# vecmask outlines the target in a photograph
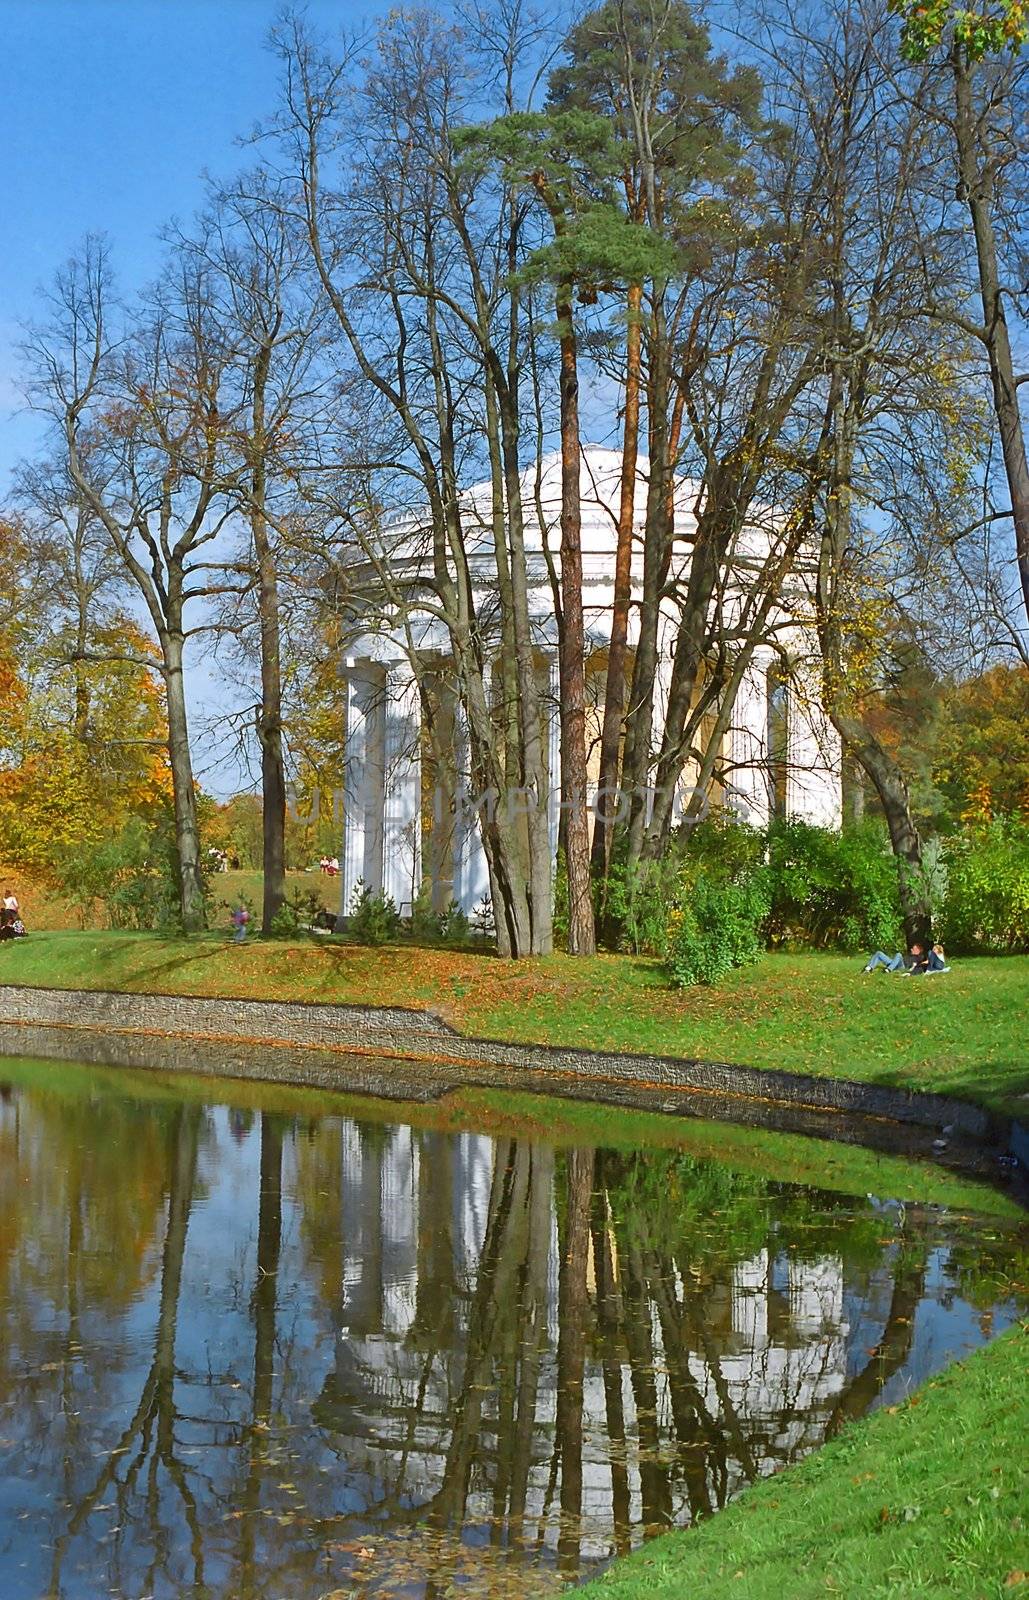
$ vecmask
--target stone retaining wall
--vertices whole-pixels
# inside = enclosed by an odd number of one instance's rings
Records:
[[[849,1113],[931,1130],[947,1129],[972,1139],[1007,1146],[1009,1127],[978,1106],[940,1096],[833,1078],[819,1078],[716,1062],[499,1042],[462,1037],[432,1012],[391,1008],[46,989],[0,986],[0,1050],[4,1050],[4,1024],[217,1041],[240,1041],[399,1058],[409,1061],[508,1070],[522,1088],[536,1076],[576,1080],[595,1089],[598,1098],[610,1098],[611,1085],[622,1084],[644,1089],[667,1088],[725,1099],[739,1098],[812,1112]],[[506,1082],[503,1070],[489,1079],[494,1083]],[[465,1073],[466,1081],[483,1081],[473,1073]]]
[[[720,1121],[860,1146],[903,1157],[932,1159],[955,1171],[994,1181],[999,1177],[995,1147],[967,1137],[948,1138],[943,1152],[936,1147],[935,1130],[887,1119],[732,1096],[675,1086],[633,1083],[620,1079],[587,1078],[538,1066],[528,1069],[479,1062],[455,1064],[427,1058],[371,1057],[359,1052],[177,1035],[32,1024],[10,1023],[0,1029],[0,1077],[4,1054],[125,1069],[183,1073],[221,1079],[243,1079],[387,1101],[430,1103],[462,1088],[499,1089],[506,1093],[523,1092],[709,1121]],[[232,1099],[223,1085],[212,1087],[211,1099]]]

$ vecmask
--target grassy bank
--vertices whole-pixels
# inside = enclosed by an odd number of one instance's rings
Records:
[[[944,1092],[1024,1113],[1029,1084],[1024,1022],[1029,1010],[1029,957],[957,961],[949,974],[907,980],[891,974],[864,975],[859,959],[820,955],[770,955],[712,988],[672,992],[657,962],[622,955],[502,962],[483,952],[396,946],[373,950],[339,941],[263,942],[257,938],[233,947],[222,932],[188,940],[150,935],[56,931],[0,946],[0,982],[118,990],[432,1007],[461,1030],[486,1037],[725,1060]]]
[[[752,1488],[723,1513],[692,1530],[655,1540],[581,1591],[590,1600],[769,1600],[823,1600],[826,1595],[875,1599],[943,1595],[981,1600],[1029,1594],[1029,1546],[1025,1438],[1029,1339],[1024,1328],[947,1370],[900,1407],[892,1407],[856,1424],[804,1462]]]

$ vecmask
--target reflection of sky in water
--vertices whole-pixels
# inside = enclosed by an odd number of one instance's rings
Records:
[[[258,1270],[261,1117],[216,1106],[194,1123],[199,1140],[174,1322],[173,1358],[163,1369],[176,1468],[194,1500],[208,1594],[216,1600],[276,1592],[307,1600],[359,1579],[380,1595],[420,1595],[425,1570],[447,1570],[468,1594],[542,1594],[557,1556],[562,1473],[554,1470],[560,1383],[582,1327],[581,1512],[569,1576],[640,1540],[645,1526],[687,1521],[705,1497],[714,1508],[746,1482],[816,1445],[855,1392],[863,1409],[901,1399],[915,1384],[1013,1321],[1013,1307],[970,1307],[948,1267],[954,1243],[974,1243],[975,1226],[939,1217],[915,1270],[911,1321],[899,1316],[894,1276],[902,1236],[911,1262],[912,1216],[821,1196],[800,1227],[795,1192],[763,1197],[767,1221],[735,1255],[726,1251],[721,1210],[698,1216],[674,1249],[643,1208],[623,1227],[627,1201],[616,1160],[584,1214],[588,1245],[575,1318],[559,1318],[562,1265],[556,1209],[571,1205],[567,1159],[542,1147],[504,1145],[511,1165],[497,1168],[491,1139],[337,1121],[275,1123],[281,1131],[281,1238],[270,1290]],[[0,1314],[0,1550],[4,1600],[34,1600],[48,1591],[55,1544],[100,1482],[61,1559],[61,1596],[89,1600],[106,1593],[178,1595],[195,1577],[185,1503],[164,1465],[157,1474],[160,1529],[146,1528],[149,1461],[162,1416],[113,1458],[140,1412],[159,1325],[174,1152],[170,1135],[132,1296],[114,1310],[85,1299],[77,1306],[77,1345],[69,1352],[69,1283],[59,1256],[69,1240],[64,1173],[76,1137],[104,1137],[104,1102],[55,1124],[55,1099],[19,1093],[18,1163],[46,1243],[14,1249],[14,1288]],[[528,1548],[540,1537],[545,1563],[496,1561],[516,1536],[510,1487],[520,1469]],[[600,1327],[605,1269],[617,1285],[613,1335]],[[712,1191],[731,1215],[739,1193],[730,1180]],[[463,1467],[453,1425],[472,1419]],[[461,1544],[480,1547],[479,1568],[465,1570]],[[11,1106],[2,1107],[5,1160],[10,1158]],[[93,1251],[126,1248],[126,1241],[90,1239]],[[254,1368],[264,1327],[265,1381]],[[806,1228],[818,1228],[819,1249],[805,1248]],[[533,1283],[539,1296],[531,1318],[524,1311]],[[697,1165],[701,1184],[722,1169]],[[136,1107],[142,1130],[154,1108]],[[167,1546],[155,1568],[154,1537]],[[675,1445],[693,1427],[685,1456]],[[136,1472],[131,1493],[115,1485]]]

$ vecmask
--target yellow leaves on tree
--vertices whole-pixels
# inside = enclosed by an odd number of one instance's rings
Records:
[[[107,824],[81,748],[65,730],[55,734],[46,747],[29,754],[18,766],[0,771],[0,861],[30,870],[45,871],[63,850],[101,838]]]
[[[139,628],[128,619],[123,619],[98,633],[92,649],[98,654],[121,651],[155,658],[153,671],[132,661],[111,660],[76,664],[77,691],[89,706],[84,731],[91,769],[110,815],[120,824],[130,815],[150,815],[170,802],[172,793],[171,773],[167,750],[167,725],[164,685],[157,671],[156,650]]]
[[[950,798],[956,812],[964,821],[984,821],[999,815],[1020,815],[1029,820],[1029,669],[1021,664],[997,667],[954,688],[945,698],[944,715],[934,762],[936,781]]]
[[[31,682],[10,657],[0,654],[0,859],[8,865],[45,874],[64,852],[117,833],[130,816],[152,816],[165,806],[171,794],[163,684],[156,672],[134,660],[98,659],[66,665],[58,661],[35,663]],[[91,640],[91,655],[108,651],[147,656],[153,653],[149,642],[133,622],[122,619]]]

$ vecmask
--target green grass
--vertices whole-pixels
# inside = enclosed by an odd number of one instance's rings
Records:
[[[990,1600],[1029,1594],[1029,1514],[1026,1443],[1029,1341],[1021,1328],[934,1379],[902,1406],[889,1408],[850,1426],[840,1437],[782,1475],[751,1488],[723,1513],[691,1530],[662,1536],[581,1590],[585,1600],[817,1600],[834,1595],[853,1600],[909,1600],[929,1596]]]
[[[397,945],[374,951],[339,940],[229,944],[224,932],[191,939],[103,932],[51,932],[0,947],[0,982],[85,988],[433,1007],[462,1031],[492,1038],[724,1060],[943,1092],[1016,1113],[1029,1108],[1029,1067],[1024,1022],[1029,1012],[1029,956],[958,961],[949,974],[908,980],[886,973],[864,976],[859,958],[772,954],[710,989],[671,991],[657,962],[611,954],[584,960],[563,956],[505,963],[483,952]]]

